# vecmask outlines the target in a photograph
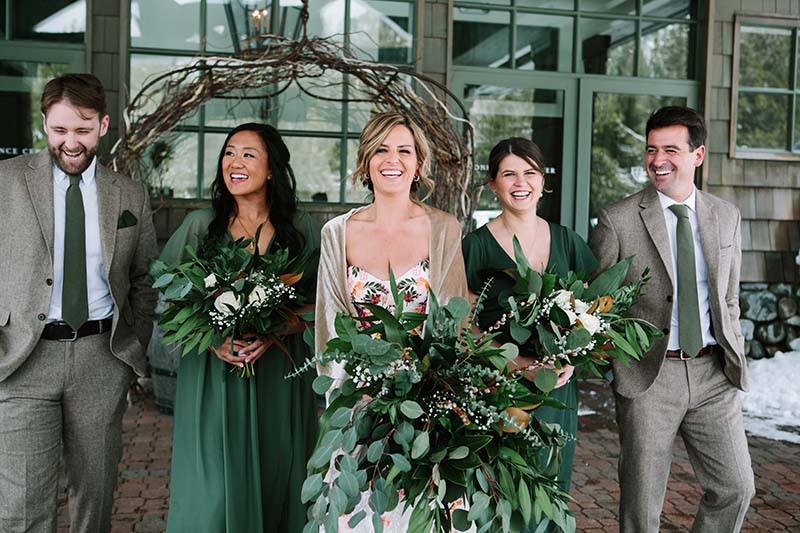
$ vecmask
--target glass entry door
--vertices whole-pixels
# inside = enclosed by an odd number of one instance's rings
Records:
[[[56,48],[50,46],[20,45],[15,43],[0,47],[0,109],[3,109],[3,128],[0,128],[0,160],[24,154],[36,152],[47,147],[47,143],[42,124],[40,105],[41,94],[45,84],[53,77],[69,72],[82,72],[85,53],[81,50],[70,50],[63,46]]]
[[[497,75],[488,80],[484,72],[473,73],[460,70],[454,74],[453,91],[461,100],[475,129],[475,183],[485,183],[487,179],[489,153],[496,142],[509,137],[525,137],[537,143],[544,153],[547,173],[546,187],[552,192],[546,193],[540,201],[538,211],[545,219],[571,226],[574,215],[573,209],[575,165],[574,152],[574,128],[577,105],[576,80],[550,80],[527,73],[520,75],[512,73]],[[475,225],[480,226],[498,214],[501,207],[489,188],[483,186],[475,216]]]
[[[590,229],[596,225],[596,215],[598,210],[645,187],[648,181],[644,166],[644,153],[646,144],[645,129],[647,120],[654,111],[663,106],[674,105],[686,105],[697,108],[697,83],[671,82],[661,80],[655,83],[639,80],[634,84],[616,80],[582,79],[581,83],[578,136],[578,179],[576,201],[575,230],[586,238]]]

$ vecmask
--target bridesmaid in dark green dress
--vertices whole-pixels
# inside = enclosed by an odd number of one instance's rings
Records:
[[[470,291],[479,295],[489,277],[493,279],[483,303],[483,309],[478,318],[480,327],[485,331],[497,321],[503,313],[498,298],[503,291],[512,287],[511,278],[499,272],[515,268],[512,238],[516,235],[530,264],[535,268],[564,276],[570,271],[591,273],[599,266],[596,259],[583,239],[573,231],[555,223],[550,223],[536,214],[536,207],[544,189],[544,158],[538,146],[528,139],[510,138],[499,142],[490,153],[488,184],[504,208],[498,217],[469,234],[463,239],[463,252]],[[577,387],[574,380],[570,381],[573,371],[572,366],[560,370],[557,388],[550,395],[566,405],[566,409],[542,407],[534,411],[537,417],[545,421],[558,423],[565,431],[573,435],[577,435]],[[576,442],[572,439],[562,451],[560,458],[559,483],[565,490],[569,490]],[[527,367],[536,361],[536,354],[521,354],[514,363],[519,367]],[[536,370],[529,370],[523,375],[532,382]],[[497,339],[501,342],[514,342],[509,335]]]
[[[167,529],[171,533],[301,532],[305,523],[306,508],[301,502],[301,487],[306,475],[306,463],[315,443],[317,425],[316,398],[311,388],[312,372],[293,379],[283,379],[295,367],[280,347],[266,345],[260,337],[252,342],[236,341],[238,355],[230,354],[228,341],[212,352],[187,354],[180,363],[175,404],[170,506]],[[319,249],[319,229],[310,216],[296,210],[295,181],[289,162],[289,153],[278,132],[270,126],[251,123],[237,127],[228,135],[220,155],[216,179],[213,186],[213,208],[191,212],[167,244],[160,258],[170,264],[183,260],[186,243],[198,249],[207,239],[251,238],[263,222],[258,250],[288,247],[292,256]],[[286,334],[284,344],[295,364],[300,365],[312,354],[302,339],[302,325]],[[313,299],[317,264],[310,265],[297,289]],[[255,377],[242,378],[230,369],[246,360],[255,362]]]

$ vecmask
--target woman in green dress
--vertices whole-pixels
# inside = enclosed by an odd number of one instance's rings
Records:
[[[175,405],[170,505],[167,529],[170,533],[298,532],[304,528],[306,509],[300,495],[308,458],[315,443],[317,425],[316,398],[311,388],[312,372],[288,380],[284,377],[310,356],[310,350],[302,340],[303,324],[286,331],[283,343],[291,359],[278,346],[266,344],[255,332],[235,341],[236,353],[230,353],[230,340],[206,353],[191,352],[180,360]],[[203,244],[220,239],[253,238],[259,225],[263,224],[257,249],[288,248],[292,257],[319,249],[319,229],[310,216],[296,210],[295,179],[289,163],[290,155],[278,132],[270,126],[249,122],[230,131],[221,151],[212,190],[212,208],[191,212],[167,244],[160,258],[171,265],[183,259],[186,244],[202,249]],[[315,291],[316,263],[312,264],[295,287],[311,299]],[[230,369],[255,361],[255,377],[244,379]]]
[[[503,313],[498,298],[504,290],[510,290],[513,284],[510,278],[500,272],[515,268],[513,245],[513,236],[517,237],[529,262],[534,268],[564,276],[570,271],[592,273],[598,266],[596,259],[583,239],[570,229],[547,221],[537,214],[537,205],[545,188],[545,162],[541,151],[535,143],[525,138],[509,138],[499,142],[490,153],[488,186],[496,195],[503,208],[499,216],[466,236],[462,243],[468,283],[472,293],[479,295],[488,279],[494,279],[487,291],[479,318],[479,326],[485,331],[497,322]],[[557,423],[571,435],[577,435],[577,387],[574,380],[570,381],[574,369],[570,365],[558,370],[559,380],[551,396],[565,404],[565,409],[545,407],[538,408],[535,413],[539,419]],[[561,452],[558,478],[563,490],[569,490],[576,441],[571,440]],[[518,368],[527,368],[523,375],[527,381],[532,381],[539,368],[535,353],[523,353],[511,364]],[[513,341],[507,334],[497,339],[501,342]]]

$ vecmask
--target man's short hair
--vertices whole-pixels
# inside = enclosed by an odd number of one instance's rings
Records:
[[[41,99],[41,111],[45,116],[53,104],[66,100],[75,107],[94,110],[102,118],[107,114],[105,89],[98,78],[91,74],[85,73],[68,73],[51,80],[45,85]]]
[[[646,138],[648,137],[651,130],[664,128],[677,125],[684,126],[688,129],[689,137],[688,142],[691,150],[695,150],[700,146],[705,144],[706,134],[706,127],[704,119],[702,115],[694,109],[683,106],[667,106],[659,109],[651,115],[646,124]]]

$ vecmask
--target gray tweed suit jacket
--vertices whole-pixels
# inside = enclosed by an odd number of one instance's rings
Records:
[[[626,281],[631,282],[637,279],[645,268],[649,267],[652,274],[651,280],[639,301],[631,310],[632,315],[646,319],[665,332],[670,332],[673,286],[675,279],[666,225],[656,189],[649,187],[601,210],[598,216],[598,224],[591,237],[590,246],[600,262],[600,272],[623,258],[634,256]],[[724,351],[724,372],[731,383],[743,391],[747,390],[746,367],[744,344],[739,322],[739,284],[741,260],[740,214],[735,206],[711,194],[698,190],[696,204],[700,236],[708,271],[710,310],[713,336]],[[664,361],[668,340],[666,336],[657,341],[640,362],[633,362],[630,369],[617,362],[613,363],[615,391],[622,396],[632,398],[647,390],[654,383]]]
[[[35,155],[24,155],[0,162],[0,198],[3,204],[0,228],[0,381],[4,380],[20,367],[34,349],[43,331],[52,293],[54,224],[52,162],[49,152],[44,150]],[[147,192],[144,186],[97,164],[96,177],[104,267],[114,303],[113,322],[109,348],[115,356],[130,366],[140,376],[146,369],[145,349],[150,337],[156,293],[152,288],[147,274],[149,261],[156,253],[156,241]]]

